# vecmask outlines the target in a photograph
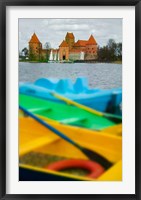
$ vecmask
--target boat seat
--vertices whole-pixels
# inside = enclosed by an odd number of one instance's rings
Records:
[[[80,93],[85,91],[89,89],[88,86],[88,79],[84,77],[81,77],[77,78],[75,83],[74,84],[74,90],[76,93]]]
[[[64,123],[71,124],[84,121],[88,119],[84,117],[79,118],[75,117],[73,118],[68,118],[60,120],[59,121],[59,122]]]
[[[73,87],[71,82],[70,79],[61,79],[58,83],[55,88],[55,91],[59,93],[65,93],[69,91],[73,91]]]
[[[41,78],[37,80],[34,82],[34,86],[35,85],[48,89],[54,89],[57,84],[58,84],[59,80],[54,78],[49,78],[51,79],[47,78]]]
[[[38,113],[43,112],[47,111],[45,112],[52,111],[52,109],[48,107],[44,107],[42,108],[35,108],[29,109],[29,111],[37,114]]]

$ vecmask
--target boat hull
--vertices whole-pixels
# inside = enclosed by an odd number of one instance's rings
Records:
[[[122,92],[121,88],[115,89],[106,90],[94,89],[89,89],[87,84],[87,80],[83,78],[78,78],[75,85],[72,84],[69,79],[59,80],[61,81],[54,79],[48,79],[42,78],[33,83],[34,84],[28,83],[21,83],[19,89],[20,89],[20,93],[25,94],[36,96],[44,99],[48,99],[54,101],[58,101],[62,103],[60,100],[50,95],[48,91],[52,91],[64,96],[65,97],[75,101],[79,103],[102,112],[116,113],[121,114],[121,110],[119,107],[120,103],[121,105],[122,97]]]
[[[34,97],[21,94],[18,96],[20,97],[19,100],[20,106],[22,106],[34,113],[44,117],[46,117],[60,122],[60,123],[72,125],[82,127],[98,130],[102,130],[102,129],[110,127],[117,124],[120,124],[122,121],[121,117],[118,117],[114,116],[111,118],[115,120],[112,120],[101,115],[95,114],[72,105],[62,104],[54,102],[48,100],[44,100],[39,98]]]
[[[98,153],[106,158],[113,163],[112,167],[107,170],[100,176],[96,179],[92,179],[87,177],[83,177],[78,175],[74,175],[62,172],[58,172],[45,169],[43,167],[35,166],[27,164],[20,163],[19,177],[20,181],[71,181],[75,180],[75,181],[79,180],[86,181],[86,180],[95,181],[103,180],[105,181],[112,180],[117,181],[122,180],[122,166],[121,162],[122,156],[122,138],[105,133],[101,133],[85,129],[80,129],[76,127],[70,127],[62,125],[63,126],[61,129],[59,124],[51,122],[49,123],[59,130],[60,130],[69,137],[74,140],[81,145],[94,151]],[[19,118],[19,155],[20,157],[29,153],[32,152],[66,157],[68,159],[78,159],[89,160],[82,152],[72,145],[63,140],[56,135],[52,132],[44,127],[34,120],[30,118]]]

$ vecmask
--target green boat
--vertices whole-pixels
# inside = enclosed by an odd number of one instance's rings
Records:
[[[122,118],[118,116],[108,115],[104,116],[104,114],[99,116],[96,112],[95,114],[72,105],[64,104],[57,103],[52,101],[46,100],[31,96],[20,94],[19,96],[19,100],[20,106],[22,106],[27,109],[33,113],[50,119],[55,120],[63,124],[67,124],[97,130],[101,130],[117,124],[120,124],[122,122]]]

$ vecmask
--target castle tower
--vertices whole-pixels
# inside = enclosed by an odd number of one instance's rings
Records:
[[[69,47],[69,50],[72,49],[73,46],[75,42],[75,38],[73,34],[74,33],[69,33],[67,32],[65,39],[65,40],[67,43]]]
[[[91,35],[87,42],[86,47],[85,54],[86,52],[85,56],[86,54],[85,59],[88,60],[92,60],[97,58],[97,43],[94,37],[92,36],[94,35]]]
[[[29,59],[32,60],[40,60],[41,55],[42,45],[38,38],[36,34],[34,33],[31,38],[29,42]]]
[[[69,60],[69,46],[66,41],[63,40],[59,47],[59,60]]]

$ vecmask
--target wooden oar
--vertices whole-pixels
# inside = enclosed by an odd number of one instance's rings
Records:
[[[100,164],[106,169],[107,169],[112,166],[112,163],[107,160],[107,159],[95,152],[83,147],[62,133],[46,122],[42,120],[38,117],[23,107],[21,106],[18,107],[29,116],[34,119],[39,123],[45,127],[52,131],[57,135],[65,140],[76,147],[81,151],[91,160],[97,161]]]
[[[116,116],[116,118],[114,115],[100,112],[86,106],[76,102],[67,98],[63,96],[58,94],[58,93],[48,91],[49,93],[50,94],[58,99],[59,99],[71,105],[73,105],[86,111],[99,116],[104,117],[116,123],[120,123],[122,122],[122,118],[120,116]]]

